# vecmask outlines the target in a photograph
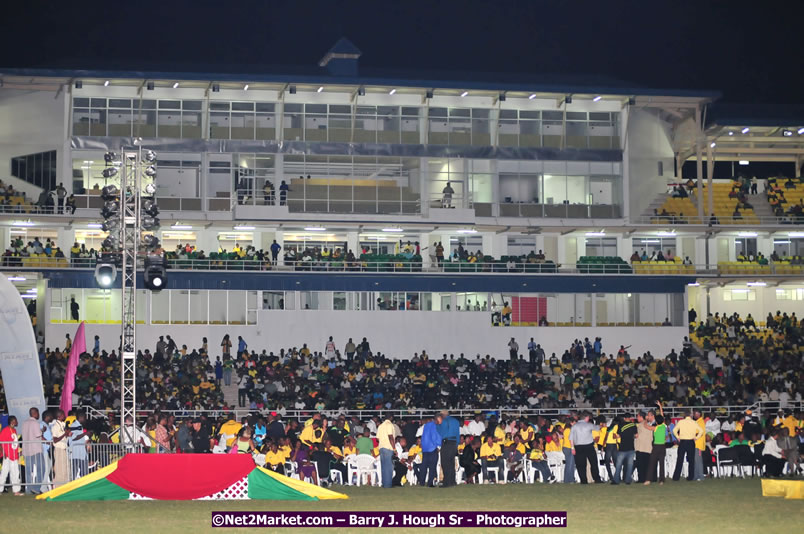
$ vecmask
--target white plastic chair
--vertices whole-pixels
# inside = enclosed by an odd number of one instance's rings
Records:
[[[545,453],[551,473],[557,480],[563,480],[564,460],[564,456],[562,452],[552,451]]]
[[[353,471],[357,474],[357,485],[362,486],[364,477],[368,476],[370,482],[373,476],[375,486],[377,484],[379,484],[380,476],[381,476],[380,471],[379,461],[372,456],[364,454],[360,454],[355,456],[353,460],[354,467]]]

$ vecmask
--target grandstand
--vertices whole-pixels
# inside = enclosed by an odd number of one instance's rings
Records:
[[[796,475],[800,466],[774,454],[799,449],[802,423],[802,318],[804,295],[804,182],[801,176],[804,130],[795,117],[771,117],[757,123],[704,111],[716,109],[719,93],[643,87],[545,84],[529,78],[503,83],[362,71],[356,46],[341,39],[316,68],[272,74],[167,73],[8,69],[0,76],[0,197],[1,270],[25,301],[37,337],[47,415],[57,417],[77,328],[85,327],[86,349],[78,356],[69,426],[86,425],[94,443],[69,441],[75,463],[59,467],[42,490],[112,464],[126,452],[250,452],[259,465],[317,485],[390,484],[413,486],[435,481],[450,487],[452,461],[460,484],[585,482],[587,477],[607,482],[630,482],[635,458],[639,483],[651,480],[652,422],[663,416],[673,429],[695,408],[695,452],[683,460],[692,439],[667,433],[654,463],[691,479]],[[152,230],[167,265],[167,285],[150,290],[139,275],[136,294],[136,390],[141,441],[127,448],[120,443],[122,279],[100,288],[94,270],[113,254],[100,211],[108,206],[102,191],[122,183],[109,166],[134,143],[158,155],[154,171],[161,226]],[[606,439],[634,421],[649,444],[636,449]],[[784,176],[756,176],[741,164],[747,149],[753,163],[773,160],[786,168]],[[427,428],[454,442],[457,455],[436,458],[424,437]],[[390,467],[379,428],[387,418],[399,440]],[[31,451],[23,445],[27,490],[37,487]],[[576,440],[587,416],[595,424],[594,445]],[[0,414],[20,409],[19,405],[0,395]],[[714,163],[734,161],[731,173]]]

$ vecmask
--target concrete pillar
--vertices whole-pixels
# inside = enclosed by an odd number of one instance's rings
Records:
[[[420,207],[422,216],[426,217],[429,212],[429,208],[430,204],[429,200],[430,196],[429,175],[429,158],[424,157],[420,158],[419,181],[419,190],[421,207]]]
[[[496,259],[498,259],[508,254],[508,249],[507,234],[498,234],[491,232],[486,232],[482,234],[482,250],[484,255],[490,255]]]
[[[713,152],[713,148],[709,142],[707,145],[707,187],[709,192],[707,206],[707,214],[710,214],[714,212],[713,205],[713,183],[714,167],[715,161]]]
[[[7,228],[0,228],[0,246],[4,250],[9,248],[11,243],[9,229]],[[73,243],[68,243],[71,245]]]
[[[633,253],[633,240],[629,237],[622,235],[617,235],[617,252],[620,257],[628,261],[630,257]]]
[[[434,248],[430,246],[430,233],[422,233],[418,235],[417,239],[419,243],[422,259],[422,265],[423,269],[427,269],[432,265],[431,258],[431,254],[434,255]]]
[[[69,257],[69,251],[72,246],[75,242],[75,230],[72,228],[67,229],[65,228],[57,228],[57,244],[65,255],[67,257]],[[7,242],[5,246],[9,246],[11,242]]]
[[[360,255],[359,236],[358,232],[351,231],[353,232],[347,232],[346,237],[347,249],[351,250],[355,255],[357,257],[361,256]],[[348,254],[348,250],[346,251]]]
[[[499,216],[500,189],[498,164],[497,160],[490,160],[491,186],[491,200],[492,204],[491,209],[491,215],[495,217]]]
[[[197,232],[196,245],[196,250],[203,251],[207,257],[211,253],[218,252],[220,247],[217,238],[217,231],[212,229],[207,229]]]

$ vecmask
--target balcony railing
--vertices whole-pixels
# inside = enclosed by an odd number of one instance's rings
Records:
[[[434,261],[426,265],[420,260],[395,258],[380,260],[356,260],[351,262],[343,260],[281,260],[276,264],[255,259],[208,259],[170,258],[166,261],[170,270],[224,271],[323,272],[404,273],[487,274],[562,274],[693,276],[784,276],[804,274],[804,265],[787,262],[777,262],[764,265],[746,262],[722,262],[712,266],[684,264],[672,262],[596,263],[564,264],[527,262],[483,261],[474,263],[446,261],[440,262]],[[93,269],[98,261],[94,258],[12,257],[3,257],[2,267],[14,269]]]
[[[356,186],[306,185],[294,185],[289,191],[253,191],[249,189],[237,189],[236,194],[237,205],[258,206],[287,206],[290,213],[345,213],[368,214],[417,214],[421,212],[421,201],[418,194],[406,188],[390,185]]]
[[[620,205],[594,204],[546,204],[517,202],[517,203],[498,203],[499,217],[518,217],[551,218],[606,219],[622,217]],[[477,217],[493,217],[493,203],[486,203],[474,202],[473,207]]]

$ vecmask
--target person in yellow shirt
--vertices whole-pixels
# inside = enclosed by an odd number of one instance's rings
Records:
[[[279,449],[277,442],[271,442],[269,449],[265,454],[265,467],[283,475],[285,474],[284,465],[289,456],[285,451]]]
[[[493,437],[494,441],[500,444],[504,442],[506,436],[504,428],[502,425],[498,424],[495,428]]]
[[[694,480],[701,480],[704,478],[703,465],[703,453],[706,448],[706,423],[701,411],[696,409],[693,413],[693,418],[702,431],[702,435],[697,439],[695,440],[694,467]]]
[[[551,435],[551,440],[545,444],[544,452],[562,452],[562,444],[561,433],[558,431],[554,431]]]
[[[350,437],[344,443],[343,452],[344,456],[356,455],[357,451],[354,442]]]
[[[502,483],[504,483],[504,473],[502,473],[504,466],[500,444],[494,440],[493,436],[488,436],[485,443],[481,446],[480,454],[484,483],[490,483],[488,472],[488,467],[497,468],[497,475],[499,476],[503,475]]]
[[[304,427],[304,428],[299,436],[299,440],[306,446],[311,447],[315,443],[322,443],[324,433],[321,427],[321,422],[317,420],[309,426]]]
[[[606,427],[601,426],[601,446],[605,452],[604,459],[604,463],[608,476],[609,480],[613,480],[613,474],[611,468],[611,463],[616,461],[618,450],[619,437],[617,433],[621,422],[620,418],[616,418]],[[605,424],[605,418],[602,418],[598,423]]]
[[[223,437],[224,435],[226,438],[226,446],[231,447],[235,439],[242,428],[242,424],[238,423],[233,417],[222,424],[218,434]]]

